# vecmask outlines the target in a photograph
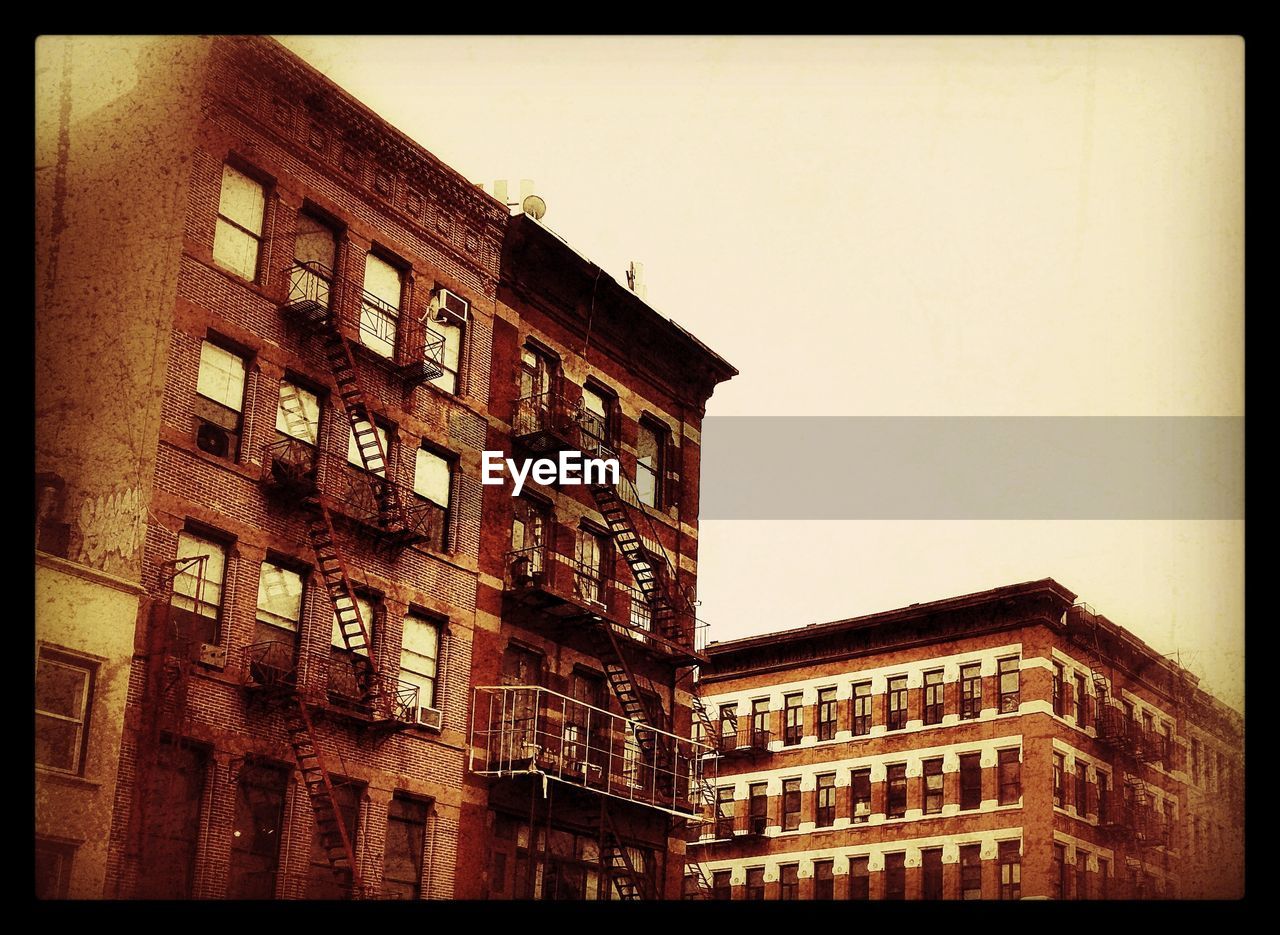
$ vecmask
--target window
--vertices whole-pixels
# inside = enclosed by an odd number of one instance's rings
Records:
[[[1018,657],[1009,657],[998,661],[1000,712],[1005,713],[1017,712],[1019,703],[1019,673],[1020,661]]]
[[[440,361],[444,373],[430,380],[431,384],[451,394],[456,394],[459,389],[459,378],[466,325],[469,320],[469,302],[448,290],[441,290],[440,305],[435,320],[428,325],[445,339]]]
[[[423,708],[440,708],[437,693],[437,677],[441,627],[439,623],[414,614],[407,614],[403,620],[403,635],[400,668],[400,680],[418,687],[417,705]]]
[[[166,742],[161,745],[154,785],[155,795],[146,812],[135,899],[178,899],[192,897],[196,851],[201,827],[200,815],[207,767],[207,754],[201,749]]]
[[[888,704],[887,729],[891,731],[905,728],[907,721],[907,676],[901,676],[888,679]]]
[[[749,824],[748,829],[751,834],[758,835],[764,834],[767,824],[767,806],[768,800],[766,783],[754,783],[749,785]]]
[[[1020,883],[1020,841],[1005,841],[998,844],[998,857],[1000,881],[1000,900],[1016,900],[1021,898]]]
[[[974,719],[980,717],[982,705],[982,699],[980,665],[976,663],[962,666],[960,671],[961,689],[961,698],[960,719]]]
[[[851,777],[852,819],[853,824],[869,822],[871,814],[871,779],[870,768],[852,770]]]
[[[943,760],[939,758],[924,760],[923,767],[924,793],[924,814],[941,814],[943,807]]]
[[[297,643],[303,598],[304,580],[300,572],[269,561],[261,564],[258,592],[255,634],[255,643],[279,642],[289,647],[289,659],[280,661],[292,661],[292,653]]]
[[[421,884],[428,804],[396,793],[388,807],[387,838],[385,843],[382,894],[385,898],[418,899],[421,894]]]
[[[861,736],[869,734],[872,723],[872,707],[871,682],[864,682],[853,685],[853,715],[852,732],[854,736]]]
[[[906,883],[905,852],[900,852],[885,854],[884,879],[884,899],[889,900],[901,900],[906,898]]]
[[[355,604],[370,644],[374,641],[375,617],[375,606],[369,598],[358,593],[355,597]],[[332,617],[331,636],[331,647],[343,650],[348,650],[348,643],[339,624],[338,616],[335,612]],[[353,651],[364,656],[368,656],[368,643],[364,646],[355,646]]]
[[[549,419],[553,414],[551,394],[554,390],[553,382],[557,369],[556,363],[550,356],[535,348],[526,346],[521,348],[521,359],[519,375],[519,397],[522,402],[517,407],[513,429],[516,434],[526,434],[549,427]]]
[[[798,880],[799,864],[780,865],[780,900],[797,900],[799,896],[799,884]]]
[[[1020,765],[1020,751],[1016,749],[1006,749],[998,751],[999,797],[999,805],[1008,805],[1017,804],[1021,796]]]
[[[1074,792],[1074,802],[1076,814],[1080,816],[1086,815],[1088,802],[1087,777],[1087,764],[1077,757],[1074,762],[1075,773]]]
[[[342,899],[351,897],[351,873],[348,867],[335,868],[330,865],[327,848],[318,827],[313,827],[307,895],[307,899]],[[360,804],[363,796],[364,786],[353,781],[339,779],[336,775],[333,779],[333,798],[335,807],[342,820],[351,846],[356,849],[359,833]]]
[[[525,497],[514,499],[514,516],[512,530],[511,549],[516,553],[513,559],[512,574],[518,576],[536,574],[545,571],[543,551],[549,522],[548,510],[540,503]]]
[[[1087,873],[1088,853],[1077,848],[1076,853],[1075,880],[1075,898],[1080,901],[1089,899]]]
[[[764,875],[764,867],[756,867],[754,868],[748,868],[746,872],[746,898],[749,900],[764,900],[765,896]]]
[[[453,464],[448,460],[435,452],[419,447],[415,453],[414,493],[426,501],[423,505],[428,511],[429,519],[427,527],[429,545],[439,551],[443,551],[447,546],[447,535]]]
[[[1096,770],[1096,775],[1098,802],[1097,806],[1099,823],[1104,825],[1108,822],[1110,814],[1110,791],[1108,774],[1100,770]]]
[[[35,721],[36,727],[35,764],[46,768],[73,774],[83,774],[96,664],[42,646],[39,655],[36,679]]]
[[[263,185],[229,165],[224,164],[213,248],[213,260],[220,266],[249,281],[256,280],[265,209],[265,198]]]
[[[360,646],[360,635],[348,628],[348,635],[353,642],[349,648],[335,612],[332,617],[329,683],[329,691],[348,699],[361,699],[365,696],[367,687],[365,676],[369,674],[369,667],[366,661],[369,656],[369,647],[374,643],[376,618],[374,605],[367,596],[356,594],[355,602],[368,642]]]
[[[309,212],[298,213],[294,251],[295,262],[307,266],[307,271],[294,271],[302,274],[302,279],[295,279],[294,284],[296,289],[302,281],[312,283],[323,282],[326,287],[322,292],[316,292],[314,286],[303,294],[310,298],[318,299],[327,309],[328,305],[328,285],[332,272],[336,268],[337,234],[329,224]]]
[[[218,457],[234,460],[238,457],[246,374],[246,364],[244,358],[206,340],[202,343],[197,381],[197,394],[193,402],[197,445],[201,450]]]
[[[319,397],[315,393],[287,380],[282,380],[279,389],[279,398],[275,426],[277,435],[275,440],[294,439],[314,448],[319,444],[320,406]]]
[[[737,704],[735,702],[719,706],[718,713],[722,743],[721,750],[731,750],[736,747],[738,730],[737,717]]]
[[[582,394],[582,409],[580,415],[580,424],[583,436],[583,450],[589,454],[596,454],[599,447],[609,448],[611,439],[610,429],[612,421],[613,398],[593,386],[584,386]]]
[[[1064,668],[1061,663],[1053,662],[1052,699],[1052,710],[1055,715],[1060,717],[1065,715],[1065,700],[1063,694]]]
[[[403,272],[376,254],[370,253],[366,257],[364,287],[361,295],[360,336],[361,344],[383,357],[390,359],[395,356],[396,340],[403,285]]]
[[[924,700],[923,723],[927,725],[939,724],[943,721],[944,705],[944,696],[943,673],[942,669],[924,673]]]
[[[604,603],[604,596],[602,576],[602,562],[605,547],[601,537],[588,528],[579,527],[576,534],[575,553],[576,566],[575,575],[575,595],[581,599],[598,603]]]
[[[900,818],[905,816],[907,803],[906,770],[906,763],[888,765],[887,770],[887,818]]]
[[[769,733],[768,721],[769,713],[769,702],[767,698],[752,700],[752,734],[751,743],[753,747],[768,743]]]
[[[1162,840],[1163,846],[1170,849],[1173,845],[1173,834],[1174,824],[1173,803],[1171,799],[1164,799],[1163,806]]]
[[[198,652],[201,643],[214,644],[220,642],[220,623],[222,595],[226,561],[226,546],[185,530],[179,533],[177,552],[177,573],[173,581],[172,606],[177,609],[177,644],[174,648],[175,653],[185,655],[189,652]],[[202,557],[204,562],[194,561]]]
[[[716,822],[714,835],[716,839],[731,839],[733,835],[733,829],[735,813],[734,802],[734,788],[730,786],[716,788]]]
[[[1225,770],[1223,754],[1219,751],[1215,755],[1217,765],[1216,780],[1214,786],[1215,791],[1221,791],[1222,787],[1222,782]]]
[[[712,880],[713,898],[716,900],[732,900],[732,871],[728,870],[720,870],[712,872]]]
[[[981,848],[980,844],[968,844],[959,846],[959,851],[961,874],[961,899],[982,899]]]
[[[783,831],[789,831],[799,830],[801,816],[801,779],[785,779],[782,784],[783,794]]]
[[[1065,898],[1068,894],[1066,865],[1065,860],[1065,846],[1054,842],[1052,846],[1052,859],[1051,878],[1052,894],[1053,898],[1060,900]]]
[[[1082,728],[1087,727],[1087,697],[1085,677],[1077,672],[1074,677],[1074,713],[1077,725]]]
[[[869,858],[865,856],[850,858],[850,890],[849,899],[854,900],[868,900],[870,896],[870,881]]]
[[[604,709],[603,679],[596,673],[575,669],[570,678],[570,697],[581,704],[570,706],[565,715],[564,736],[564,757],[567,768],[581,772],[588,761],[588,730],[593,735],[599,735],[601,727],[598,713],[593,720],[591,708]]]
[[[817,776],[816,781],[816,826],[820,828],[833,826],[835,821],[836,804],[835,773],[828,773]]]
[[[1109,892],[1110,861],[1099,856],[1097,859],[1099,886],[1098,898],[1103,899],[1108,898]]]
[[[832,900],[834,896],[834,860],[814,860],[814,873],[813,900]]]
[[[1194,737],[1191,741],[1191,752],[1192,774],[1194,785],[1200,785],[1201,781],[1201,742]]]
[[[1064,807],[1065,797],[1064,779],[1065,765],[1065,759],[1063,754],[1054,751],[1052,755],[1053,783],[1053,806],[1058,807]]]
[[[245,764],[240,771],[236,783],[236,798],[228,876],[228,899],[271,899],[275,895],[285,796],[289,775],[286,770],[267,765]]]
[[[646,505],[657,507],[663,506],[662,489],[662,482],[664,478],[664,458],[667,432],[646,420],[639,422],[637,442],[636,490],[640,502]]]
[[[835,738],[837,725],[837,714],[836,687],[818,689],[817,724],[817,736],[819,741],[831,740]]]
[[[961,796],[960,807],[963,810],[980,808],[982,799],[981,780],[981,753],[968,753],[959,755],[960,791]]]
[[[921,850],[922,868],[922,898],[928,900],[941,900],[943,896],[943,865],[942,861],[943,853],[942,848],[929,848]]]
[[[798,745],[801,741],[803,734],[803,711],[801,694],[791,694],[784,697],[785,726],[784,731],[784,746]]]
[[[40,900],[63,899],[68,898],[71,870],[77,845],[44,839],[37,837],[35,844],[35,897]]]
[[[385,428],[373,423],[373,428],[377,438],[379,450],[375,451],[371,448],[362,449],[358,446],[354,429],[349,430],[347,461],[358,468],[369,470],[381,477],[385,477],[387,461],[389,457],[388,436]],[[418,482],[415,474],[415,488]],[[362,423],[367,426],[369,422]]]

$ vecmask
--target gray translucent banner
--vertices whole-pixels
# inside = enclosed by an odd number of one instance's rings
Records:
[[[701,520],[734,519],[1242,519],[1244,506],[1244,419],[1236,417],[708,417],[702,426]]]

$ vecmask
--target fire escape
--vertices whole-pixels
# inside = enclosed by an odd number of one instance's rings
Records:
[[[291,288],[279,309],[287,318],[319,336],[364,470],[352,468],[321,453],[297,395],[286,392],[279,405],[290,436],[267,447],[262,480],[265,489],[279,508],[299,510],[344,645],[325,654],[305,653],[284,642],[264,642],[245,647],[242,676],[253,706],[265,712],[278,711],[306,787],[323,847],[338,884],[355,897],[369,895],[360,875],[351,836],[335,800],[334,781],[315,724],[324,717],[348,717],[378,740],[411,724],[417,709],[417,688],[380,669],[335,530],[334,511],[340,512],[373,534],[374,543],[393,552],[420,541],[429,533],[421,515],[407,505],[408,498],[389,477],[387,457],[359,382],[352,345],[342,328],[338,310],[356,286],[335,278],[328,269],[316,263],[295,263],[286,273]],[[424,325],[407,324],[400,343],[405,362],[393,366],[410,387],[443,373],[438,363],[442,340]]]
[[[678,583],[676,571],[659,539],[657,530],[630,480],[620,473],[617,484],[599,476],[588,486],[612,541],[630,569],[632,584],[602,580],[598,571],[543,544],[510,553],[507,588],[520,602],[585,635],[622,710],[623,718],[593,708],[585,714],[600,723],[598,763],[588,763],[585,773],[572,769],[567,775],[602,793],[602,848],[621,899],[645,898],[645,888],[630,864],[607,805],[609,798],[631,799],[661,810],[677,822],[702,821],[708,808],[714,809],[715,791],[703,768],[713,750],[708,744],[671,734],[672,721],[655,690],[634,672],[631,655],[641,651],[675,666],[695,666],[704,661],[692,598]],[[513,439],[536,456],[572,449],[591,459],[617,457],[601,440],[602,431],[580,404],[570,404],[558,393],[547,392],[517,400],[513,423]],[[554,728],[521,744],[533,753],[531,770],[564,780],[563,757],[536,761],[558,747]],[[482,739],[472,747],[492,748],[495,732],[493,715],[496,689],[477,688],[473,727]],[[499,776],[517,771],[510,756],[505,761],[489,752],[472,770]],[[693,684],[693,714],[706,739],[712,739],[710,720]],[[710,885],[700,865],[693,861],[685,868],[702,894],[710,895]],[[577,703],[542,689],[523,689],[543,693],[542,705],[570,707]],[[639,794],[626,788],[636,774],[642,777]],[[619,760],[618,737],[624,738]],[[638,771],[627,759],[639,760]]]
[[[1153,809],[1156,799],[1143,771],[1147,766],[1173,758],[1176,747],[1173,736],[1162,737],[1147,730],[1127,712],[1112,692],[1114,665],[1103,662],[1123,650],[1114,646],[1104,655],[1102,621],[1088,604],[1078,603],[1067,612],[1068,636],[1082,651],[1088,665],[1095,696],[1094,722],[1098,740],[1112,751],[1112,763],[1117,801],[1110,801],[1106,816],[1102,816],[1101,827],[1127,846],[1126,866],[1143,881],[1147,864],[1161,845],[1166,868],[1171,845]],[[1174,680],[1175,725],[1180,722],[1181,694],[1179,682]],[[1165,762],[1165,768],[1173,768],[1173,763]]]

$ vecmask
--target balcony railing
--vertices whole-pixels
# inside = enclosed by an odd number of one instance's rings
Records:
[[[340,320],[359,336],[360,343],[382,359],[406,382],[415,386],[444,374],[445,336],[406,310],[399,309],[353,282],[337,276],[327,267],[315,261],[295,261],[287,270],[289,291],[280,309],[309,327],[330,326],[335,309],[339,311]],[[343,311],[347,302],[345,294],[358,297],[349,313]]]
[[[409,487],[378,475],[372,475],[362,467],[294,438],[285,438],[265,446],[262,480],[267,489],[295,498],[318,492],[325,496],[332,509],[382,535],[392,536],[403,545],[421,542],[433,543],[438,547],[442,544],[446,510],[418,495]],[[391,496],[386,495],[386,488],[391,488]],[[395,504],[395,509],[388,509],[388,504]]]
[[[278,697],[300,694],[307,703],[328,705],[336,712],[344,712],[363,720],[392,723],[407,726],[416,722],[419,688],[389,673],[374,674],[365,658],[335,647],[326,652],[299,652],[295,644],[282,641],[266,641],[245,646],[241,652],[240,681],[246,688]]]
[[[707,817],[706,792],[708,783],[714,784],[714,760],[703,758],[708,746],[632,720],[538,686],[482,686],[474,689],[469,764],[472,773],[496,777],[522,775],[542,776],[686,818],[703,820]],[[639,737],[650,735],[654,742],[642,744]]]
[[[544,453],[562,450],[580,450],[583,438],[582,427],[583,410],[580,402],[571,402],[558,392],[547,391],[517,399],[512,419],[512,432],[514,439],[536,453]]]
[[[771,730],[753,727],[748,725],[726,731],[721,724],[719,751],[721,756],[728,757],[739,755],[757,755],[769,752],[769,745],[772,739]]]
[[[555,602],[572,604],[585,612],[598,614],[613,623],[617,631],[659,653],[676,654],[701,651],[705,645],[706,625],[687,612],[677,612],[675,619],[665,627],[666,634],[654,631],[655,609],[635,585],[604,576],[599,570],[568,556],[556,552],[544,544],[507,552],[505,586],[507,591],[517,595],[538,595]]]

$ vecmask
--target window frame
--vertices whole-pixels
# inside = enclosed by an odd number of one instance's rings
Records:
[[[872,684],[870,680],[854,683],[852,687],[851,702],[852,717],[851,724],[852,736],[856,737],[869,735],[873,726],[873,696],[871,692]],[[860,709],[865,709],[860,713]]]
[[[851,824],[862,824],[869,823],[872,813],[873,806],[871,772],[869,767],[850,769],[850,792]],[[865,813],[860,816],[858,810],[859,803],[865,803]],[[860,795],[860,789],[864,789],[866,794]]]
[[[269,201],[268,194],[269,183],[240,164],[238,160],[225,159],[222,164],[218,202],[215,209],[215,226],[210,255],[215,266],[247,282],[256,283],[260,282],[262,270],[263,244],[266,236]],[[258,219],[259,230],[255,232],[224,213],[223,195],[226,190],[228,173],[232,173],[256,187],[262,204],[260,215]],[[253,243],[253,268],[250,275],[245,275],[242,268],[230,265],[219,258],[219,240],[228,245],[227,239],[219,236],[224,224],[231,228],[233,233],[243,234]]]
[[[944,718],[945,710],[945,686],[943,669],[934,669],[923,673],[922,693],[923,691],[922,722],[925,726],[941,724]],[[931,681],[935,676],[937,681]]]
[[[800,744],[804,735],[804,709],[802,693],[791,693],[784,695],[784,723],[783,746],[796,746]]]
[[[419,688],[418,707],[443,710],[441,683],[441,664],[447,625],[447,621],[437,615],[426,613],[411,606],[402,619],[401,646],[399,664],[400,679]],[[435,633],[435,655],[432,659],[424,654],[408,648],[406,642],[410,620],[423,624]],[[432,672],[428,674],[406,666],[406,653],[422,659],[430,659]],[[429,682],[431,698],[429,703],[424,701],[422,697],[423,686],[417,682],[403,677],[406,672],[419,679]]]
[[[791,901],[799,899],[799,863],[789,863],[779,865],[779,901]]]
[[[1087,692],[1086,679],[1082,673],[1077,672],[1073,675],[1075,690],[1075,697],[1073,701],[1074,713],[1077,726],[1083,729],[1088,727]]]
[[[944,880],[943,849],[941,846],[921,848],[921,899],[926,900],[940,900],[944,898]]]
[[[870,899],[870,879],[869,856],[863,855],[849,857],[849,899],[862,901]]]
[[[1052,803],[1055,808],[1065,808],[1065,754],[1054,750],[1051,755],[1052,767]]]
[[[922,815],[941,815],[945,802],[945,783],[943,769],[943,757],[932,757],[923,761],[922,766]],[[936,777],[937,789],[930,789],[930,781]]]
[[[1065,667],[1061,662],[1053,661],[1052,698],[1052,713],[1058,717],[1065,717],[1064,683],[1065,677]]]
[[[1017,713],[1020,703],[1020,656],[1008,656],[997,660],[997,670],[999,709],[999,713]],[[1012,678],[1013,682],[1012,690],[1006,687],[1006,678]]]
[[[907,779],[907,766],[905,762],[886,764],[886,777],[885,781],[886,791],[886,819],[892,819],[905,818],[908,806]]]
[[[959,720],[980,719],[982,710],[982,680],[980,663],[969,663],[960,665],[960,707]]]
[[[795,831],[799,830],[802,814],[802,782],[800,778],[790,778],[782,780],[782,799],[781,806],[783,831]]]
[[[441,552],[449,552],[452,547],[450,530],[454,499],[458,482],[458,472],[459,458],[452,452],[443,450],[429,444],[425,440],[414,450],[414,469],[413,490],[414,498],[438,513],[439,533],[438,541],[431,541],[427,544]],[[447,503],[441,504],[431,497],[419,491],[418,478],[422,454],[435,459],[444,465],[447,475]]]
[[[834,899],[834,859],[814,859],[813,864],[813,899],[825,901]]]
[[[905,730],[908,722],[908,677],[904,675],[889,677],[886,683],[886,731],[892,731]]]
[[[197,365],[195,390],[192,405],[196,432],[195,437],[197,449],[210,456],[233,463],[239,462],[244,433],[245,403],[250,373],[251,354],[247,354],[225,342],[220,341],[210,334],[202,339]],[[238,362],[240,367],[238,403],[234,406],[201,390],[201,384],[214,378],[214,355],[205,356],[208,348]],[[220,454],[206,446],[202,435],[207,425],[212,431],[226,433],[230,442],[226,454]]]
[[[439,364],[444,373],[427,381],[430,385],[451,396],[461,396],[463,388],[463,372],[471,320],[471,303],[461,295],[447,288],[438,289],[439,305],[431,323],[444,338],[445,343]],[[457,368],[450,368],[446,363],[449,346],[449,331],[443,329],[455,330],[457,334]],[[460,311],[448,307],[449,296],[463,304],[464,308]],[[445,377],[452,377],[451,381],[446,382]],[[452,386],[444,385],[451,382]]]
[[[959,844],[960,886],[961,900],[977,899],[982,900],[983,894],[981,844]]]
[[[748,784],[748,804],[746,817],[749,832],[759,835],[764,834],[768,826],[768,805],[767,782],[757,782]]]
[[[667,506],[664,494],[664,486],[666,467],[666,453],[670,440],[670,427],[651,416],[642,415],[638,422],[636,448],[636,460],[635,483],[637,498],[644,505],[660,510]],[[641,461],[640,450],[641,433],[651,433],[655,445],[654,466],[648,466]],[[645,500],[640,482],[640,474],[643,469],[647,475],[652,475],[652,502]]]
[[[1016,900],[1021,898],[1020,874],[1021,870],[1021,845],[1019,841],[1003,841],[997,843],[997,856],[1000,887],[999,896],[1000,900]]]
[[[818,688],[816,713],[817,717],[817,737],[818,741],[834,740],[837,732],[838,703],[836,697],[838,690],[834,687]]]
[[[836,774],[832,772],[817,775],[815,779],[815,828],[821,828],[834,827],[836,812]],[[824,805],[824,799],[828,800]]]
[[[906,851],[896,851],[884,854],[884,886],[883,899],[888,900],[906,900]]]
[[[960,811],[980,810],[982,801],[982,775],[981,752],[967,752],[958,754],[960,797]],[[976,802],[970,797],[976,794]],[[975,804],[965,804],[971,801]]]
[[[997,750],[998,805],[1015,805],[1019,803],[1022,796],[1021,777],[1021,752],[1019,748],[1006,748]]]
[[[34,763],[40,770],[75,776],[84,776],[87,767],[88,749],[92,722],[93,704],[99,665],[98,661],[45,644],[38,648],[36,690],[34,701],[36,721],[38,726],[41,718],[51,719],[61,724],[72,723],[76,725],[71,749],[72,763],[70,767],[63,767],[50,763],[42,763],[37,759]],[[79,715],[75,717],[40,708],[40,687],[39,670],[43,663],[77,671],[83,674],[79,703]]]
[[[425,866],[425,856],[428,840],[432,802],[396,789],[387,809],[382,878],[385,899],[388,883],[407,888],[410,894],[409,899],[420,899],[422,894],[422,879]],[[416,855],[410,850],[407,855],[411,863],[416,865],[417,878],[413,880],[403,880],[392,877],[388,852],[394,839],[392,832],[393,823],[413,828],[420,828],[421,839],[416,848]],[[421,809],[421,822],[417,821],[410,811],[414,809]],[[412,846],[412,831],[408,831],[409,841]],[[402,813],[397,815],[397,802]]]

